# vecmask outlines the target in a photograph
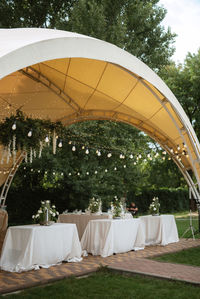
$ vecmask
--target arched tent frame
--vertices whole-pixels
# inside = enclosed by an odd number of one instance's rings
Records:
[[[163,149],[170,155],[180,170],[187,182],[195,199],[200,202],[199,188],[200,184],[200,149],[199,142],[188,118],[181,106],[173,94],[163,81],[146,65],[129,53],[109,43],[89,37],[73,33],[63,31],[43,29],[29,29],[0,29],[0,38],[1,42],[0,57],[0,120],[20,109],[29,116],[60,121],[65,125],[86,120],[106,119],[128,123],[147,133],[151,137],[160,144]],[[0,183],[12,181],[12,170],[18,167],[12,164],[8,166],[11,172],[7,175],[0,174]],[[197,182],[193,182],[189,171],[194,173]],[[187,156],[182,154],[185,147],[187,151]],[[1,199],[5,203],[5,196],[1,195]]]

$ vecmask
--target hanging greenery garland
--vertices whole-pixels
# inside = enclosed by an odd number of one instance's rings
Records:
[[[41,157],[42,150],[44,146],[49,145],[52,137],[53,153],[56,154],[56,148],[58,135],[61,139],[64,132],[64,127],[61,122],[51,122],[50,120],[34,119],[25,116],[21,110],[16,110],[16,115],[12,115],[4,120],[0,125],[0,143],[4,145],[5,156],[1,161],[2,164],[5,157],[8,164],[11,155],[15,163],[16,151],[22,150],[26,152],[26,161],[29,157],[29,161],[32,162],[33,157],[37,156]]]

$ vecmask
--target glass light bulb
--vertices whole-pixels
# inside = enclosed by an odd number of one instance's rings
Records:
[[[74,145],[72,148],[72,151],[76,151],[76,147]]]
[[[14,122],[14,124],[12,126],[12,130],[16,130],[16,122]]]
[[[28,133],[28,137],[31,137],[32,135],[32,131],[31,129]]]
[[[85,152],[87,154],[89,154],[89,150],[87,148]]]
[[[58,145],[59,148],[63,147],[62,146],[62,141],[60,141]]]
[[[46,143],[49,142],[49,139],[47,135],[45,138],[45,141]]]

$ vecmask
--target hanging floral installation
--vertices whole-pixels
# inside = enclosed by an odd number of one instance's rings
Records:
[[[48,145],[49,146],[52,138],[53,154],[56,154],[57,141],[59,137],[59,141],[58,146],[62,148],[62,137],[64,130],[64,126],[59,122],[54,123],[48,120],[34,119],[25,116],[21,110],[17,110],[16,115],[12,115],[0,123],[0,143],[3,144],[4,148],[2,156],[0,163],[8,163],[12,156],[14,164],[16,160],[16,155],[17,151],[25,151],[25,161],[32,163],[33,158],[39,157],[40,159],[42,152],[43,148]]]

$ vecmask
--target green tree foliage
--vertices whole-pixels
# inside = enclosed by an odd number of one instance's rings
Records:
[[[200,50],[195,54],[188,53],[184,62],[184,63],[177,66],[175,64],[171,64],[161,71],[161,75],[167,84],[173,92],[182,106],[190,120],[199,139],[200,137],[200,90],[199,86],[200,78]]]
[[[165,30],[161,23],[166,14],[166,10],[159,5],[159,0],[146,0],[144,1],[136,0],[70,0],[66,1],[62,0],[1,0],[0,5],[0,28],[27,27],[37,27],[54,28],[77,32],[104,40],[114,44],[126,50],[139,58],[155,70],[159,70],[163,65],[167,65],[171,56],[173,55],[174,49],[173,45],[175,36],[169,29]]]

